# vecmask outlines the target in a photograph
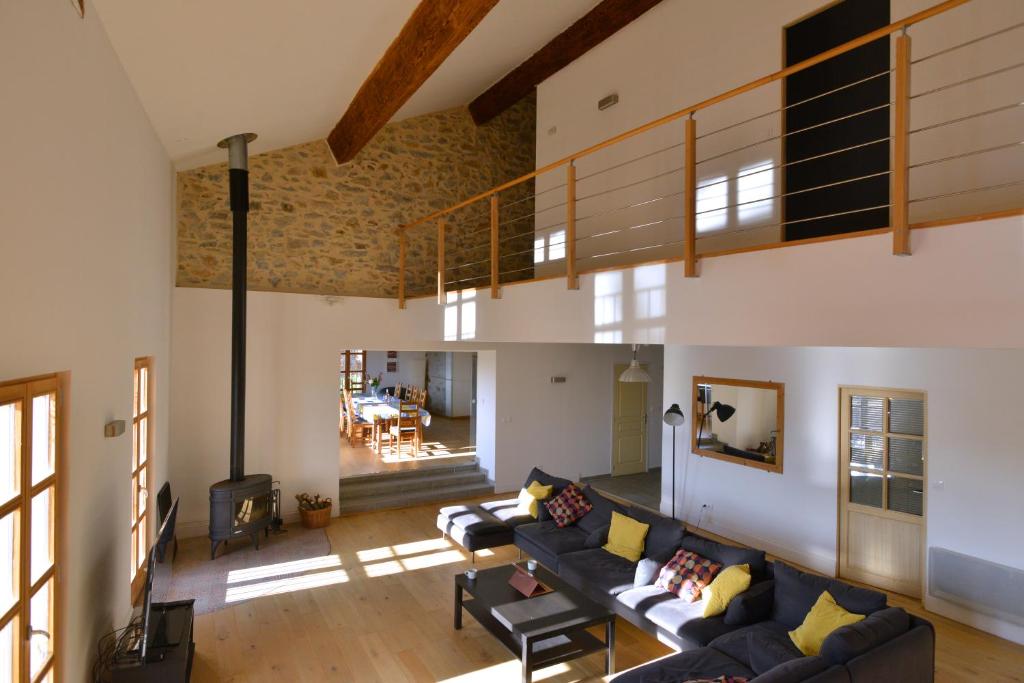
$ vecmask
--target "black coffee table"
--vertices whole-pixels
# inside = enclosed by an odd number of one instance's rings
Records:
[[[462,629],[462,609],[467,611],[490,633],[509,649],[522,662],[522,682],[530,683],[534,671],[596,652],[606,651],[606,674],[614,674],[614,646],[615,614],[568,585],[539,565],[533,574],[536,579],[553,589],[551,593],[527,599],[507,582],[515,570],[514,565],[477,570],[476,578],[471,580],[464,574],[455,575],[454,629]],[[605,624],[605,638],[604,642],[584,629]],[[464,592],[473,599],[464,600]]]

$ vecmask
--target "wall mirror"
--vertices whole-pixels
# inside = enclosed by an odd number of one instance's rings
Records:
[[[696,376],[693,380],[692,434],[691,445],[692,452],[702,456],[723,460],[772,472],[783,473],[783,467],[784,383]]]

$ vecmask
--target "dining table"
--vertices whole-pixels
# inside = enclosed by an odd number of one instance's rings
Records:
[[[372,422],[376,419],[391,420],[398,418],[400,401],[397,397],[387,396],[383,398],[370,394],[352,395],[352,402],[355,410],[366,422]],[[429,427],[431,420],[431,414],[421,407],[419,413],[421,422],[424,427]]]

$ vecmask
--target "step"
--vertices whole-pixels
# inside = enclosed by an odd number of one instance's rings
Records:
[[[424,463],[415,468],[399,469],[340,478],[341,487],[386,479],[394,481],[404,479],[422,477],[425,473],[448,472],[448,473],[474,471],[478,471],[478,460],[473,456],[466,456],[472,458],[465,461],[454,461],[450,460],[428,464]]]
[[[495,494],[492,485],[462,485],[442,487],[419,491],[410,491],[388,494],[345,499],[339,498],[339,512],[346,513],[372,511],[408,507],[436,501],[454,501]]]
[[[487,484],[486,475],[477,468],[463,469],[455,471],[421,471],[418,477],[391,477],[387,476],[356,482],[342,480],[339,487],[339,492],[342,497],[367,496],[461,485],[480,484]]]

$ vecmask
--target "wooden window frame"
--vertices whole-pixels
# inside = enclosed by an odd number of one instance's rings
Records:
[[[144,545],[148,552],[149,539],[153,531],[152,519],[153,507],[151,503],[153,444],[153,357],[135,358],[133,370],[132,427],[132,454],[130,480],[131,484],[131,520],[129,536],[130,542],[130,598],[133,605],[138,602],[146,582],[146,553],[139,553],[137,536],[140,524],[146,537]],[[140,463],[140,424],[145,422],[145,461]],[[143,375],[145,369],[145,410],[142,409],[142,394],[140,390],[140,379]],[[146,486],[140,491],[137,482],[140,474],[144,474]],[[145,508],[139,513],[140,492]]]
[[[367,372],[366,368],[367,350],[345,350],[342,355],[342,366],[343,388],[351,392],[353,389],[353,384],[350,377],[354,374],[359,374],[361,379],[360,390],[364,390],[367,385]],[[361,357],[361,370],[352,370],[352,356],[358,353]]]
[[[64,554],[63,524],[65,504],[63,489],[66,433],[64,397],[68,373],[59,373],[0,383],[0,403],[20,402],[19,431],[16,465],[19,471],[19,490],[10,500],[0,501],[0,518],[17,513],[14,542],[18,555],[15,566],[17,594],[15,604],[0,616],[0,630],[12,624],[16,638],[12,651],[13,668],[10,680],[20,683],[41,681],[51,676],[52,680],[61,680],[62,665],[64,586],[61,568]],[[32,403],[34,398],[54,394],[53,410],[54,472],[32,485]],[[33,497],[52,486],[50,542],[53,564],[35,580],[31,582],[31,510]],[[30,672],[30,641],[29,637],[31,598],[52,581],[49,622],[50,657],[33,677]]]
[[[736,379],[701,376],[693,376],[691,415],[695,416],[691,423],[691,452],[697,455],[783,475],[785,418],[784,412],[785,396],[785,384],[778,382]],[[771,390],[776,391],[776,463],[760,462],[741,457],[699,448],[697,440],[700,426],[704,416],[703,407],[699,400],[700,386],[717,384],[722,385]]]

